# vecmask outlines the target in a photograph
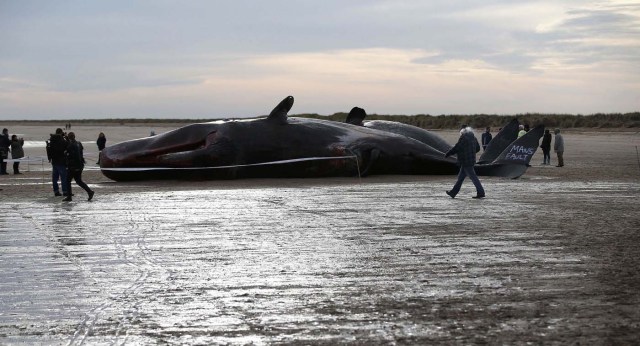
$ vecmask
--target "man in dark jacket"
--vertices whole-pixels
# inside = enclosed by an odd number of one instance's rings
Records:
[[[490,127],[486,127],[485,132],[481,135],[482,145],[483,151],[486,151],[486,149],[492,139],[492,135],[490,131]]]
[[[550,163],[550,155],[551,143],[552,137],[549,130],[547,129],[546,129],[544,134],[540,148],[542,148],[543,152],[543,165],[549,165]]]
[[[58,184],[58,179],[60,179],[62,187],[62,193],[65,197],[69,194],[65,153],[68,143],[66,138],[62,129],[58,127],[55,134],[51,134],[46,147],[48,160],[52,166],[52,182],[54,194],[56,196],[61,196],[60,190]]]
[[[63,201],[72,201],[72,195],[71,180],[75,180],[77,184],[87,192],[88,196],[88,201],[91,201],[94,195],[94,191],[92,191],[82,179],[82,172],[84,168],[85,161],[83,155],[83,147],[81,142],[76,141],[74,132],[68,132],[68,138],[69,142],[66,151],[67,168],[68,172],[67,171],[69,194]]]
[[[0,175],[8,175],[7,168],[7,163],[4,159],[8,159],[9,148],[11,143],[8,132],[8,129],[5,128],[0,135]]]
[[[457,181],[452,189],[446,192],[450,197],[455,198],[459,191],[466,176],[469,176],[476,188],[477,194],[473,198],[485,198],[485,192],[475,172],[474,167],[476,160],[476,155],[480,150],[480,146],[470,127],[463,126],[460,132],[460,138],[453,148],[452,148],[444,155],[447,157],[456,154],[460,170],[458,176]]]

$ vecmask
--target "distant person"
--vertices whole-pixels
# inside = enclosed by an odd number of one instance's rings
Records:
[[[8,175],[7,168],[7,162],[4,160],[8,159],[9,150],[11,143],[8,132],[7,128],[2,129],[2,134],[0,134],[0,175]]]
[[[524,124],[524,129],[525,133],[530,131],[530,126],[528,124]]]
[[[452,189],[446,192],[451,198],[455,198],[459,191],[466,176],[469,176],[475,187],[477,194],[473,198],[485,198],[485,192],[482,185],[475,172],[474,166],[476,161],[476,155],[480,150],[480,146],[471,128],[464,126],[460,131],[460,136],[458,142],[444,155],[447,157],[456,154],[460,168],[456,183]]]
[[[486,127],[485,131],[482,135],[481,138],[483,151],[485,151],[489,143],[492,139],[492,136],[490,127]]]
[[[52,184],[55,197],[60,195],[68,196],[69,193],[67,173],[65,152],[68,145],[68,142],[64,132],[61,128],[57,128],[55,134],[51,134],[49,141],[46,142],[46,147],[47,157],[52,166]],[[58,180],[60,180],[62,187],[62,194],[60,193],[60,189],[58,185]]]
[[[152,137],[156,135],[155,131],[153,130],[150,131],[150,136]]]
[[[558,165],[555,167],[563,167],[564,165],[563,155],[564,151],[564,141],[562,136],[560,133],[560,129],[556,128],[554,131],[555,136],[554,145],[554,151],[556,152],[558,161]]]
[[[67,170],[69,194],[67,196],[63,201],[72,201],[72,195],[71,181],[73,180],[88,193],[88,201],[91,201],[94,195],[94,191],[90,189],[82,179],[82,172],[84,168],[85,161],[83,155],[83,147],[81,143],[76,140],[74,132],[68,132],[68,140],[69,140],[66,152],[67,166]]]
[[[543,153],[543,161],[542,165],[550,165],[550,157],[551,143],[552,137],[549,130],[547,129],[546,129],[542,139],[542,142],[540,148],[542,149]]]
[[[519,131],[517,137],[518,138],[522,137],[523,135],[527,133],[527,131],[525,131],[525,129],[524,125],[519,125]]]
[[[106,146],[106,142],[107,140],[105,134],[102,132],[100,132],[98,137],[96,141],[97,146],[99,151],[98,154],[98,159],[96,164],[100,165],[100,156],[101,152]]]
[[[11,139],[11,149],[12,159],[19,159],[24,157],[24,149],[23,151],[24,140],[23,138],[19,138],[14,134]],[[18,161],[14,161],[13,166],[14,175],[15,174],[23,174],[19,172],[19,166],[20,162]]]

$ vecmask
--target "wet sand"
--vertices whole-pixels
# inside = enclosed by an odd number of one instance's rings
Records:
[[[473,200],[473,185],[467,181],[456,200],[443,194],[454,183],[454,176],[383,176],[362,178],[302,179],[268,179],[188,182],[170,181],[115,183],[97,171],[92,154],[98,132],[105,132],[109,144],[148,135],[149,126],[78,126],[73,129],[86,148],[88,165],[83,177],[96,192],[95,200],[87,203],[84,191],[74,185],[75,200],[68,204],[52,194],[47,165],[34,164],[21,176],[0,176],[0,214],[0,344],[467,344],[471,343],[508,344],[635,344],[640,337],[640,241],[639,228],[640,166],[636,150],[640,143],[639,133],[574,131],[566,133],[565,167],[540,166],[542,152],[537,152],[527,173],[518,180],[482,177],[489,198],[481,201]],[[53,129],[40,126],[12,126],[9,132],[22,133],[34,146],[26,149],[28,156],[43,156],[44,149],[37,146]],[[444,131],[443,136],[453,143],[456,132]],[[174,127],[153,127],[158,134]]]

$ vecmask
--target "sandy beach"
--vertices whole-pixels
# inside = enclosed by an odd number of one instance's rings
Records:
[[[154,181],[119,183],[105,178],[95,164],[98,132],[105,132],[108,145],[175,129],[176,125],[74,125],[72,129],[85,148],[87,167],[82,177],[97,192],[93,201],[87,203],[84,191],[74,185],[75,201],[68,203],[53,195],[43,142],[56,127],[16,123],[6,127],[25,138],[25,152],[34,162],[20,164],[24,174],[0,176],[0,214],[0,344],[528,344],[635,344],[640,337],[640,215],[637,208],[640,195],[640,134],[636,131],[565,130],[565,167],[544,166],[541,151],[536,152],[527,171],[520,179],[482,178],[489,197],[482,201],[472,200],[473,186],[467,180],[458,198],[452,200],[443,192],[454,184],[455,176],[377,176],[361,178],[301,179],[262,179],[219,181]],[[456,131],[440,131],[450,144],[456,142]]]

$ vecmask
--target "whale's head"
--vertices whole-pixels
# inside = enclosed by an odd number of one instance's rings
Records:
[[[143,178],[145,174],[151,174],[155,171],[163,169],[165,177],[168,170],[175,170],[175,174],[182,174],[195,168],[223,166],[232,164],[237,161],[237,147],[239,139],[244,142],[259,135],[261,128],[287,125],[287,114],[292,107],[294,100],[293,96],[288,96],[279,103],[265,119],[225,120],[192,124],[154,136],[126,141],[105,148],[100,155],[100,167],[104,175],[115,180],[126,180],[132,177]]]

